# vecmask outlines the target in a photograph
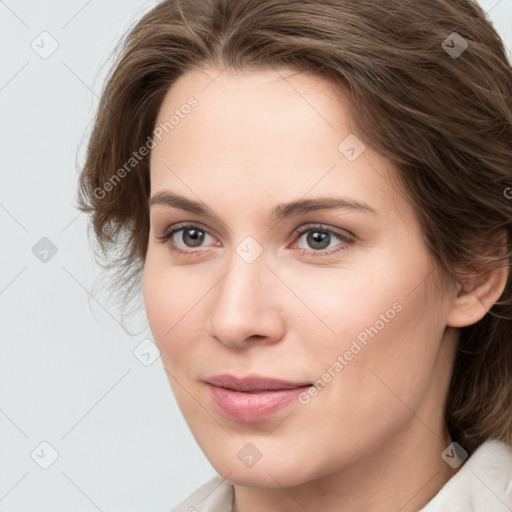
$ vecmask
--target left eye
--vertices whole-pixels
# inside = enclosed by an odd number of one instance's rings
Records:
[[[349,242],[348,238],[338,233],[328,229],[308,228],[297,233],[299,241],[304,235],[308,235],[304,239],[310,248],[315,249],[315,252],[327,249],[333,247],[330,242],[342,241]]]
[[[304,235],[308,235],[305,238],[307,245],[315,250],[306,249],[299,247],[301,251],[309,256],[328,256],[347,249],[354,241],[353,235],[346,234],[322,225],[310,225],[296,231],[294,235],[300,240]],[[336,240],[342,242],[333,246],[329,245]],[[325,249],[329,247],[334,247],[336,248],[326,251]]]

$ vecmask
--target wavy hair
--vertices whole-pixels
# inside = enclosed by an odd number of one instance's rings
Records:
[[[385,0],[185,0],[168,0],[157,5],[135,24],[124,38],[104,86],[79,180],[78,208],[90,215],[89,233],[97,243],[95,252],[105,268],[114,270],[115,288],[127,300],[139,287],[149,236],[149,157],[140,158],[132,168],[125,167],[135,151],[147,144],[165,94],[177,79],[186,72],[210,65],[237,70],[285,66],[335,82],[350,95],[355,125],[366,142],[395,165],[401,186],[419,217],[430,252],[445,275],[456,281],[504,265],[510,266],[512,231],[512,72],[502,42],[480,6],[469,0]],[[510,273],[503,294],[478,323],[460,329],[459,345],[445,407],[445,417],[451,437],[471,453],[487,438],[496,438],[512,444],[512,279]],[[502,246],[493,245],[490,235],[498,231],[506,233]]]

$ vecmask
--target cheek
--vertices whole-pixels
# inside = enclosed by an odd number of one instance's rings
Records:
[[[199,319],[202,309],[202,302],[210,286],[204,281],[196,282],[190,272],[180,271],[180,267],[173,268],[164,255],[148,252],[144,268],[143,279],[143,291],[146,314],[154,340],[160,351],[163,364],[166,369],[174,374],[176,367],[182,375],[191,371],[191,362],[201,354],[194,356],[194,347],[198,347],[197,341],[204,339],[204,318]]]
[[[359,270],[346,273],[346,277],[340,275],[316,281],[316,291],[306,296],[306,287],[302,289],[306,302],[318,315],[329,330],[314,320],[301,331],[309,334],[300,338],[311,352],[315,377],[329,382],[326,386],[338,391],[330,394],[334,401],[346,400],[357,409],[379,408],[391,400],[396,400],[393,393],[416,402],[432,374],[444,328],[443,319],[428,292],[425,280],[430,271],[429,261],[426,254],[417,254],[415,258],[393,257],[384,262],[384,257],[366,267],[369,271],[363,272]],[[338,405],[333,402],[333,410]]]
[[[144,303],[149,325],[157,343],[164,328],[165,311],[169,309],[169,299],[168,295],[164,293],[164,288],[160,279],[158,279],[159,273],[153,262],[154,259],[151,254],[151,251],[148,250],[146,257],[143,274],[143,289]]]
[[[173,277],[169,266],[164,263],[160,255],[149,249],[146,258],[143,275],[143,290],[145,309],[149,324],[156,343],[162,351],[162,343],[172,334],[174,326],[179,318],[179,314],[183,306],[183,302],[189,289],[185,288]]]
[[[405,421],[409,415],[409,407],[415,409],[421,401],[432,378],[443,330],[442,322],[434,317],[430,300],[424,286],[420,286],[411,294],[410,279],[404,279],[391,286],[377,288],[374,295],[369,295],[364,305],[360,303],[361,295],[350,300],[345,299],[343,314],[334,325],[338,332],[336,344],[331,351],[329,361],[325,360],[321,368],[317,367],[317,377],[322,380],[329,379],[328,370],[336,375],[325,387],[330,387],[329,391],[321,391],[325,398],[318,401],[318,405],[323,404],[337,420],[332,423],[345,428],[348,436],[358,433],[357,425],[365,424],[369,435],[376,436],[387,428],[384,424],[389,421],[389,426]],[[369,411],[381,418],[388,418],[380,425],[368,425],[367,419]]]
[[[289,326],[291,331],[308,332],[308,336],[299,336],[298,342],[310,345],[314,351],[330,355],[332,359],[350,349],[352,340],[359,340],[362,346],[371,339],[372,335],[380,337],[383,332],[393,330],[392,326],[400,323],[405,316],[406,306],[411,300],[407,295],[416,282],[407,275],[418,275],[418,272],[404,272],[398,278],[398,264],[394,261],[385,266],[380,258],[379,264],[375,263],[335,269],[313,269],[306,274],[283,272],[283,279],[302,301],[291,301],[287,307]],[[303,325],[296,325],[301,320]],[[396,276],[390,279],[390,275]]]

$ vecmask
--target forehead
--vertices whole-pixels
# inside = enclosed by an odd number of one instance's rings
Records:
[[[325,141],[324,148],[331,143],[336,151],[338,137],[354,132],[349,107],[350,103],[341,89],[335,90],[332,84],[317,77],[286,69],[247,70],[238,72],[208,68],[189,72],[180,77],[167,92],[159,112],[157,125],[165,123],[173,112],[179,112],[191,97],[196,99],[198,105],[173,128],[174,139],[184,136],[198,146],[207,146],[209,141],[216,153],[228,148],[230,153],[237,151],[234,142],[243,144],[245,152],[253,150],[252,157],[259,155],[258,146],[264,143],[266,147],[283,146],[283,137],[293,138],[294,142]],[[295,151],[301,151],[301,145],[295,147]],[[193,130],[187,129],[193,123]]]
[[[388,208],[393,191],[385,176],[394,171],[388,161],[371,151],[355,133],[348,94],[321,78],[286,69],[229,72],[209,68],[188,72],[178,79],[166,94],[158,115],[156,126],[165,126],[174,115],[172,128],[162,135],[151,154],[151,182],[152,194],[164,188],[180,191],[189,196],[191,192],[206,199],[212,191],[221,190],[232,197],[246,195],[246,206],[255,198],[291,200],[308,195],[332,195],[337,191],[342,195],[373,201],[375,208],[384,211]],[[355,159],[349,159],[343,151],[346,139],[362,154]],[[184,108],[192,97],[195,103],[193,108]]]

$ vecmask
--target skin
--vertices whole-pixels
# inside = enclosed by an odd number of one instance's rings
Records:
[[[476,323],[503,291],[506,275],[497,275],[483,283],[460,285],[442,279],[429,253],[415,212],[393,184],[394,165],[368,147],[352,162],[337,147],[354,129],[348,96],[322,79],[285,69],[230,72],[209,68],[185,73],[167,92],[155,125],[163,123],[193,95],[199,103],[151,151],[151,196],[166,190],[203,203],[216,214],[211,218],[158,203],[150,207],[150,232],[143,279],[145,305],[150,327],[181,411],[199,445],[217,472],[235,485],[237,511],[416,511],[426,504],[456,472],[440,456],[451,441],[444,422],[443,411],[460,326]],[[214,374],[259,375],[294,381],[316,382],[349,349],[353,340],[398,302],[402,308],[306,405],[296,401],[267,420],[251,424],[226,418],[213,404],[203,379]],[[279,203],[327,196],[342,196],[367,203],[377,214],[351,209],[319,210],[273,221],[269,212]],[[326,249],[307,239],[318,227],[297,237],[295,229],[318,224],[353,238],[350,244],[332,236]],[[175,233],[165,244],[159,238],[180,222],[191,222],[206,232],[201,246],[191,246],[187,230]],[[251,264],[238,255],[237,247],[250,235],[263,251]],[[254,466],[246,467],[236,455],[247,442],[252,442],[263,456]],[[189,252],[172,251],[173,246]]]

